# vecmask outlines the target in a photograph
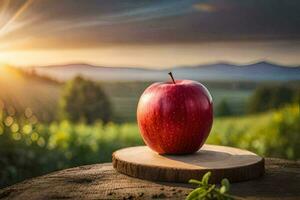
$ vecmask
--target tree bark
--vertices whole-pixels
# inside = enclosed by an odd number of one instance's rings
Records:
[[[193,185],[158,182],[154,182],[133,178],[119,173],[115,171],[110,163],[104,164],[96,164],[67,169],[39,177],[24,181],[18,184],[0,190],[0,199],[36,199],[40,200],[65,199],[84,199],[88,200],[93,199],[148,199],[184,199],[188,193],[192,190]],[[266,172],[264,176],[255,180],[237,183],[232,184],[230,194],[240,199],[258,200],[269,199],[284,199],[295,200],[300,199],[300,163],[296,161],[291,161],[269,158],[265,158]]]

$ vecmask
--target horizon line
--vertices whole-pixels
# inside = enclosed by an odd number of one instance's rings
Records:
[[[108,66],[95,64],[87,62],[70,62],[54,64],[44,65],[29,65],[19,66],[7,63],[0,63],[0,65],[4,65],[19,68],[40,68],[61,67],[65,67],[75,65],[85,65],[91,67],[107,68],[124,69],[134,69],[149,70],[162,71],[170,69],[183,68],[205,67],[206,66],[215,65],[219,64],[230,65],[238,67],[242,67],[245,66],[258,64],[263,63],[274,65],[281,67],[290,68],[299,68],[300,64],[293,64],[291,65],[281,64],[274,61],[264,60],[257,60],[255,61],[245,62],[241,64],[237,62],[226,61],[208,62],[203,64],[189,65],[168,66],[166,68],[158,69],[160,68],[151,67],[131,66]]]

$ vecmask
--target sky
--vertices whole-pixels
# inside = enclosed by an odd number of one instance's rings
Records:
[[[19,66],[37,66],[70,63],[86,63],[105,66],[161,68],[175,66],[188,66],[208,63],[223,62],[229,62],[243,64],[264,60],[285,65],[296,66],[300,65],[300,1],[291,0],[153,0],[24,0],[0,0],[0,63],[6,63]]]

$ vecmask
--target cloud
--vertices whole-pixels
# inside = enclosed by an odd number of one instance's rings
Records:
[[[117,12],[113,12],[108,14],[100,14],[102,15],[96,14],[97,15],[87,17],[80,20],[70,21],[65,21],[65,24],[61,24],[59,28],[63,29],[80,28],[110,25],[129,23],[141,22],[146,21],[159,19],[169,17],[181,16],[190,12],[190,9],[188,9],[189,1],[182,2],[184,1],[174,1],[167,3],[161,3],[151,4],[147,6],[143,7],[138,7],[130,9],[122,10]]]
[[[272,0],[257,1],[249,0],[238,1],[234,0],[160,0],[99,0],[36,0],[27,5],[25,0],[3,0],[4,3],[0,4],[0,28],[5,30],[0,39],[0,43],[10,43],[7,41],[23,41],[11,43],[11,48],[75,48],[98,47],[105,45],[135,44],[190,43],[208,41],[265,40],[300,40],[300,29],[299,25],[300,13],[300,1]]]
[[[217,10],[216,7],[210,4],[204,3],[197,3],[193,5],[193,8],[199,11],[208,12],[215,12]]]

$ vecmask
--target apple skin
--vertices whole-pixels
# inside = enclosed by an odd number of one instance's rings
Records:
[[[213,109],[212,98],[208,90],[203,85],[198,82],[190,80],[176,80],[174,85],[174,82],[155,83],[149,86],[144,92],[140,98],[137,110],[137,119],[140,132],[145,143],[153,150],[161,154],[188,154],[193,153],[199,150],[207,139],[211,129],[213,121]]]

